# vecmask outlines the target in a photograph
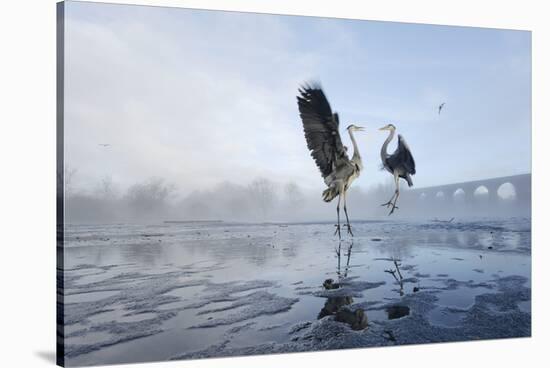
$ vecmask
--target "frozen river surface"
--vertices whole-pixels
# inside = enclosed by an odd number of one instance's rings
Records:
[[[69,225],[65,227],[64,276],[65,355],[67,366],[305,351],[406,344],[531,336],[531,241],[530,218],[442,222],[359,222],[355,224],[353,241],[346,235],[341,243],[334,237],[332,224],[271,224],[181,223],[146,225]]]

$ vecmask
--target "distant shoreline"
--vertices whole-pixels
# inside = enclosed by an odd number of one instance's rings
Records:
[[[178,224],[195,223],[221,223],[224,221],[222,220],[165,220],[164,223],[174,223]]]

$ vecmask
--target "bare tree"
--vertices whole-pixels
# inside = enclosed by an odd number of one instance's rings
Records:
[[[294,209],[301,208],[305,201],[305,197],[302,191],[298,185],[294,182],[290,182],[285,185],[284,189],[284,193],[286,198],[287,204],[289,207]]]
[[[117,196],[118,191],[111,177],[109,176],[105,176],[99,183],[96,189],[96,192],[98,196],[102,199],[107,200],[114,200]]]
[[[265,178],[258,178],[251,183],[248,188],[249,193],[254,205],[258,207],[262,214],[264,219],[266,218],[268,213],[272,208],[276,199],[275,186],[271,181]]]
[[[248,197],[248,192],[246,187],[230,183],[231,182],[224,182],[215,189],[215,194],[213,197],[221,207],[222,215],[227,218],[240,219],[250,218],[250,201]]]
[[[128,190],[126,195],[126,199],[129,205],[133,210],[137,210],[139,212],[154,212],[160,210],[166,205],[166,201],[170,195],[174,192],[174,187],[164,182],[164,180],[159,178],[152,178],[145,182],[132,185]]]
[[[77,169],[68,167],[65,167],[63,173],[63,181],[65,196],[68,197],[72,195],[72,191],[73,187],[72,186],[74,178],[77,172]]]

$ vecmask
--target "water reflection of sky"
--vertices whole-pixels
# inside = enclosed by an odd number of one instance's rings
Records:
[[[339,243],[332,235],[332,226],[328,224],[270,225],[220,224],[188,224],[84,226],[69,226],[66,233],[65,267],[70,269],[83,264],[108,267],[101,269],[91,268],[74,270],[67,273],[79,275],[74,285],[90,285],[112,277],[129,274],[127,287],[132,287],[132,273],[138,281],[145,275],[165,275],[169,279],[172,272],[184,268],[190,272],[178,276],[182,282],[192,279],[206,279],[212,283],[253,280],[270,280],[275,282],[267,291],[281,297],[298,299],[288,311],[258,316],[249,320],[250,327],[232,334],[231,344],[236,347],[272,341],[283,342],[289,339],[288,328],[298,322],[315,320],[329,301],[319,293],[325,280],[378,283],[383,285],[357,292],[352,298],[353,303],[368,303],[374,306],[402,298],[400,285],[388,271],[394,268],[393,260],[397,258],[404,281],[402,290],[405,295],[413,293],[415,286],[421,290],[440,289],[438,307],[429,314],[430,322],[451,327],[460,322],[460,313],[448,314],[448,308],[466,309],[472,305],[476,295],[495,291],[489,287],[497,277],[520,275],[530,279],[530,219],[514,219],[505,221],[457,222],[448,224],[428,223],[365,222],[355,225],[353,244],[349,240]],[[201,309],[180,310],[176,316],[159,325],[163,332],[77,356],[70,360],[72,364],[103,363],[144,360],[163,360],[183,352],[203,349],[221,341],[223,335],[238,324],[223,325],[210,328],[190,328],[213,319],[220,318],[236,310],[222,311],[228,302],[220,301],[216,306],[221,311],[200,315]],[[167,294],[181,299],[159,307],[159,311],[174,308],[199,300],[209,293],[208,284],[172,290]],[[150,318],[147,314],[124,317],[123,307],[115,305],[110,312],[92,317],[88,324],[114,321],[133,321]],[[111,296],[114,292],[85,292],[66,297],[69,303],[89,302]],[[84,344],[105,338],[104,333],[96,332],[67,339],[70,344]],[[369,322],[387,319],[387,312],[374,308],[367,311]],[[449,280],[459,281],[454,288],[449,288]],[[77,331],[79,326],[72,325],[66,331]],[[531,303],[522,303],[522,308],[529,309]],[[234,296],[249,295],[247,291]]]

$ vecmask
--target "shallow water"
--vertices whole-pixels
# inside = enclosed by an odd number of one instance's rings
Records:
[[[193,352],[201,352],[201,356],[219,356],[256,346],[255,353],[273,351],[260,348],[268,343],[285,351],[300,343],[300,333],[314,327],[320,313],[328,320],[334,318],[330,314],[342,306],[365,309],[370,328],[364,331],[376,331],[376,326],[388,326],[387,305],[434,294],[436,301],[425,311],[411,303],[411,315],[399,319],[412,321],[418,313],[423,319],[421,323],[441,329],[460,327],[483,298],[475,297],[501,292],[506,276],[519,276],[530,293],[520,301],[498,298],[484,305],[485,319],[507,311],[530,314],[531,239],[530,218],[468,220],[449,223],[423,222],[360,222],[355,224],[353,241],[346,235],[341,243],[333,234],[333,224],[257,224],[201,223],[142,225],[67,225],[65,232],[65,281],[66,353],[68,365],[81,365],[164,360],[176,357],[193,357]],[[526,326],[520,332],[480,332],[480,338],[523,336]],[[339,289],[325,290],[322,283],[329,278],[342,285]],[[406,340],[403,333],[403,343],[426,342],[426,340]],[[330,343],[322,348],[349,347]],[[370,342],[360,342],[357,346],[370,346]],[[443,336],[432,341],[446,341]],[[360,335],[349,335],[359,341]]]

